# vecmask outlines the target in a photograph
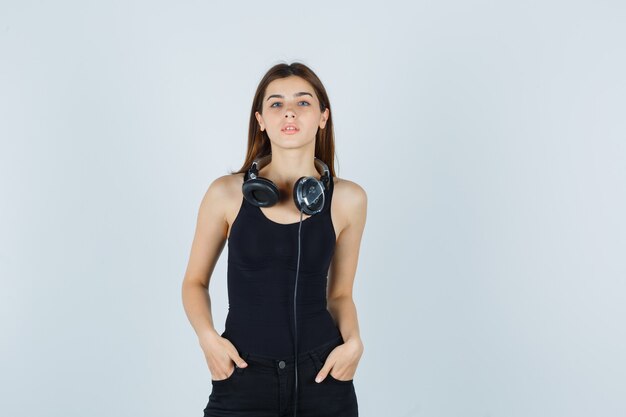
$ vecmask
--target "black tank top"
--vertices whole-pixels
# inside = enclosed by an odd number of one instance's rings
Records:
[[[293,297],[298,255],[298,234],[299,222],[284,224],[275,222],[266,217],[260,208],[249,203],[243,196],[239,212],[232,225],[228,240],[228,261],[227,280],[229,307],[223,335],[240,351],[276,358],[293,355]],[[302,220],[301,231],[301,250],[297,292],[297,320],[298,352],[306,352],[340,336],[339,330],[327,309],[326,289],[328,271],[335,247],[336,237],[330,214],[330,207],[334,185],[331,178],[322,211]]]

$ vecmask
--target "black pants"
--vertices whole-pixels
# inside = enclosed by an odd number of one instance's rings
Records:
[[[212,389],[207,406],[204,410],[204,417],[286,417],[293,416],[294,400],[294,356],[279,359],[263,357],[245,352],[238,352],[248,365],[244,368],[235,367],[232,375],[223,380],[212,380]],[[343,343],[343,339],[340,337],[318,348],[298,355],[298,388],[297,417],[358,417],[358,404],[353,380],[345,381],[335,379],[329,373],[321,383],[316,383],[314,379],[332,350]]]

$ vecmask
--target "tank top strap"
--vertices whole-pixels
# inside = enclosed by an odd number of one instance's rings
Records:
[[[244,197],[242,192],[242,207],[245,208],[253,208],[254,206]],[[243,182],[242,180],[242,185],[247,181],[249,177],[248,175],[248,171],[247,169],[244,173]]]
[[[334,181],[332,175],[330,178],[329,185],[329,189],[327,190],[327,194],[325,197],[325,201],[323,209],[323,213],[324,212],[330,213],[330,208],[334,187]]]

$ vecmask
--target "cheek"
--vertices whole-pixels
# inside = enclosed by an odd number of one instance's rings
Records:
[[[320,116],[315,114],[312,112],[308,112],[304,114],[301,114],[299,117],[302,123],[307,126],[313,129],[317,128],[320,118]]]

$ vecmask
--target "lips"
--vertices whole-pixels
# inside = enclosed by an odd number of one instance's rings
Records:
[[[299,131],[299,130],[296,125],[290,124],[288,124],[282,127],[281,131],[289,133],[291,132],[291,133]]]

